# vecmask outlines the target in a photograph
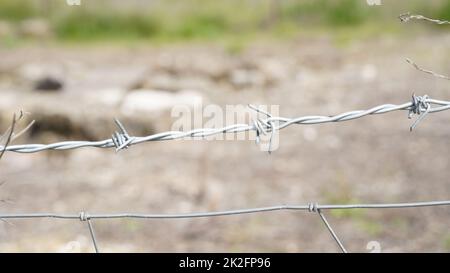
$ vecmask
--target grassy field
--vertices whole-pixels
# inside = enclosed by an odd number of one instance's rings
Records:
[[[74,41],[78,42],[106,40],[147,40],[168,42],[192,40],[221,40],[225,39],[240,40],[256,37],[290,37],[300,32],[311,31],[341,31],[350,28],[355,35],[370,30],[372,24],[387,25],[376,29],[391,29],[397,25],[396,16],[404,11],[419,12],[435,18],[450,19],[450,1],[384,1],[382,6],[368,6],[365,1],[357,0],[278,1],[274,0],[258,1],[217,1],[195,0],[181,1],[177,0],[140,2],[128,0],[126,5],[110,1],[82,1],[81,6],[67,6],[64,1],[48,0],[1,0],[0,5],[0,20],[15,24],[31,18],[45,18],[54,33],[54,38],[58,41]]]

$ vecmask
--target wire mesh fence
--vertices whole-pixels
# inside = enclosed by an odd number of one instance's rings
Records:
[[[383,209],[406,208],[435,207],[438,206],[450,206],[450,200],[447,201],[436,201],[422,202],[400,203],[378,204],[344,204],[322,205],[315,203],[309,203],[305,205],[282,205],[265,207],[209,212],[182,213],[180,214],[150,214],[128,213],[106,214],[93,214],[83,211],[77,214],[38,213],[22,213],[0,214],[0,219],[7,222],[7,219],[21,219],[48,218],[72,220],[79,220],[83,222],[87,222],[87,224],[94,248],[97,253],[100,252],[98,241],[95,235],[92,220],[108,220],[129,218],[136,219],[180,219],[193,218],[214,217],[261,213],[273,211],[291,210],[296,211],[305,211],[317,213],[334,240],[342,252],[347,253],[347,250],[327,219],[322,211],[328,210],[345,209]]]
[[[1,152],[33,153],[48,150],[60,150],[75,149],[87,147],[108,148],[115,147],[117,151],[132,145],[149,141],[166,140],[173,140],[181,138],[200,138],[214,134],[236,133],[251,130],[255,130],[257,134],[270,134],[291,125],[312,124],[346,121],[363,117],[369,115],[382,114],[399,110],[405,110],[409,112],[408,116],[410,119],[414,115],[419,115],[411,126],[411,130],[429,113],[434,113],[450,109],[450,101],[437,100],[424,96],[412,96],[412,102],[400,104],[383,104],[367,110],[361,110],[351,111],[332,116],[305,116],[292,119],[274,116],[251,105],[250,108],[267,116],[267,118],[254,120],[252,124],[237,124],[218,129],[210,128],[204,128],[186,132],[165,132],[143,137],[131,137],[122,124],[116,119],[116,123],[121,131],[113,134],[112,139],[100,141],[68,141],[49,144],[31,144],[8,146],[1,146]],[[323,213],[324,210],[347,209],[378,209],[401,208],[414,208],[434,206],[450,206],[450,200],[446,201],[438,201],[403,203],[381,204],[344,204],[322,205],[315,203],[309,203],[305,205],[282,205],[256,208],[210,212],[202,212],[179,214],[140,214],[128,213],[106,214],[93,214],[86,212],[81,212],[77,214],[33,213],[0,214],[0,218],[4,221],[12,219],[55,218],[59,219],[78,220],[86,222],[96,252],[100,251],[91,220],[108,220],[125,218],[146,219],[178,219],[225,216],[260,213],[272,211],[291,210],[299,210],[317,213],[342,252],[347,252],[342,242]]]

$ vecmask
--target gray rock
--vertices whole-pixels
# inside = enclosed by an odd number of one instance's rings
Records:
[[[64,87],[65,79],[65,70],[63,66],[58,64],[31,63],[20,67],[17,73],[17,77],[22,81],[31,86],[33,90],[44,91],[56,91],[60,90]]]

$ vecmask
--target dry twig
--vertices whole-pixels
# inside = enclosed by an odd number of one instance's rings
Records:
[[[416,69],[420,71],[431,75],[435,77],[444,79],[449,80],[450,80],[450,77],[440,74],[434,72],[430,70],[425,69],[419,66],[410,59],[407,58],[406,61],[410,64]]]
[[[402,22],[407,22],[411,20],[411,19],[422,20],[430,22],[441,25],[446,24],[450,24],[450,21],[445,20],[441,20],[429,18],[422,15],[416,15],[412,14],[409,12],[402,14],[398,17],[401,21]]]
[[[22,135],[28,130],[30,129],[35,122],[35,120],[33,120],[23,129],[17,133],[14,132],[16,127],[17,123],[22,120],[27,113],[21,110],[20,109],[18,117],[14,112],[11,124],[4,134],[0,137],[0,143],[4,143],[2,146],[6,147],[13,141]],[[4,154],[5,150],[0,151],[0,160]]]

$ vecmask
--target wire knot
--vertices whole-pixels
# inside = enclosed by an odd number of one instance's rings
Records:
[[[319,211],[318,204],[319,203],[309,203],[308,206],[308,211],[311,212],[317,212]]]
[[[431,106],[429,102],[428,103],[429,97],[428,95],[420,96],[416,96],[414,93],[412,96],[412,100],[411,105],[409,109],[408,118],[411,119],[414,114],[419,115],[419,116],[410,127],[410,131],[412,131],[417,125],[429,112],[431,108]]]
[[[135,138],[130,136],[129,135],[125,128],[122,124],[118,119],[114,119],[115,122],[120,132],[116,131],[112,136],[112,140],[114,145],[116,148],[116,152],[120,151],[120,150],[128,148],[130,144]]]
[[[253,123],[253,128],[256,132],[256,141],[255,139],[256,144],[260,144],[260,136],[261,134],[266,135],[270,132],[271,133],[269,141],[268,153],[271,154],[272,150],[272,142],[274,135],[276,128],[275,130],[275,125],[273,121],[269,120],[269,121],[262,119],[258,117],[258,118],[254,119],[252,119]],[[257,112],[257,113],[259,117],[259,113],[261,113],[265,115],[269,118],[273,118],[271,114],[261,109],[250,104],[249,103],[248,107],[253,110]]]
[[[90,218],[89,214],[87,212],[81,211],[79,215],[80,222],[81,221],[88,221]]]

